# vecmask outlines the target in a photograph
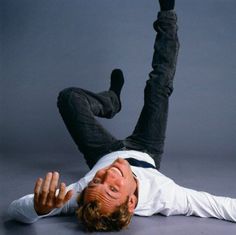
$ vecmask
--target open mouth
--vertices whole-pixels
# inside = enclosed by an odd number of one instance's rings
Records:
[[[123,175],[120,169],[114,166],[109,169],[111,169],[118,173],[119,175],[123,177]]]

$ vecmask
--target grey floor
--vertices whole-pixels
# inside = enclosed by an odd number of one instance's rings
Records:
[[[17,234],[31,235],[34,234],[65,234],[69,235],[76,234],[84,234],[82,227],[78,224],[75,217],[63,217],[63,216],[44,219],[32,225],[25,225],[12,221],[7,221],[4,212],[11,201],[27,193],[31,193],[34,185],[34,181],[39,175],[43,176],[46,171],[58,169],[62,176],[62,179],[67,183],[72,183],[79,179],[87,170],[87,168],[81,155],[64,155],[50,154],[46,155],[40,154],[20,155],[16,154],[14,155],[1,155],[1,164],[0,168],[1,174],[1,197],[0,204],[1,218],[3,222],[3,226],[0,230],[0,234],[12,235]],[[236,160],[234,156],[205,156],[190,155],[186,156],[175,156],[170,154],[166,154],[162,166],[162,172],[171,177],[179,184],[188,187],[210,192],[217,195],[223,195],[232,197],[236,197],[236,190],[235,183],[236,173],[235,168],[236,164]],[[236,224],[215,219],[209,219],[193,217],[176,216],[168,217],[157,215],[150,217],[134,217],[128,229],[121,231],[120,234],[159,234],[163,235],[176,234],[180,235],[187,234],[205,234],[203,235],[222,234],[233,235],[236,231]]]
[[[1,184],[0,203],[1,226],[0,235],[83,234],[84,232],[73,217],[57,217],[44,219],[30,226],[11,221],[6,221],[5,212],[8,205],[12,200],[32,192],[35,179],[51,170],[59,170],[62,176],[62,180],[69,184],[77,180],[85,174],[88,169],[66,130],[56,107],[56,97],[61,89],[71,86],[77,86],[94,91],[100,91],[108,87],[110,71],[115,67],[123,68],[125,76],[125,84],[122,94],[123,109],[113,120],[101,120],[103,125],[118,138],[123,138],[130,134],[134,127],[143,104],[143,90],[150,68],[153,50],[154,34],[152,26],[159,8],[156,0],[151,1],[135,0],[126,1],[120,0],[111,1],[63,0],[0,0],[0,51],[1,72],[0,77],[0,179]],[[236,0],[210,0],[200,1],[176,0],[176,10],[178,14],[179,34],[181,46],[175,80],[175,90],[171,99],[165,151],[161,169],[163,173],[174,179],[177,183],[186,187],[202,190],[218,195],[236,197],[236,152],[235,148],[236,132],[236,95],[235,90],[236,84],[235,61],[236,47],[235,14]],[[236,235],[236,224],[214,219],[203,219],[183,216],[167,217],[157,215],[150,218],[134,217],[128,229],[118,234],[200,235]]]

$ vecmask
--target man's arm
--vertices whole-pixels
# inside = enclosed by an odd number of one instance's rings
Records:
[[[192,215],[202,217],[210,217],[236,222],[236,199],[227,197],[217,196],[211,194],[203,191],[198,191],[180,186],[173,181],[173,183],[168,185],[163,191],[164,199],[165,205],[166,203],[166,208],[164,208],[159,212],[167,216],[174,215],[183,215],[190,216]]]
[[[78,195],[75,191],[79,191],[77,182],[66,187],[65,183],[61,183],[59,188],[57,188],[59,180],[59,173],[55,172],[53,173],[49,172],[46,176],[44,180],[40,178],[36,181],[35,185],[34,194],[30,194],[12,202],[8,209],[8,214],[10,219],[14,219],[21,222],[28,223],[35,223],[38,219],[49,216],[57,215],[62,213],[65,214],[73,213],[77,207],[76,199]]]
[[[236,199],[225,197],[212,195],[206,192],[202,192],[190,189],[184,188],[185,192],[186,192],[187,202],[187,216],[193,215],[201,217],[212,217],[220,219],[228,220],[229,221],[236,222]]]

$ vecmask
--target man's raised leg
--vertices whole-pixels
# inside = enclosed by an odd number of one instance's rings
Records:
[[[112,151],[114,151],[123,147],[122,141],[119,141],[103,128],[101,124],[96,120],[95,116],[107,118],[112,118],[115,114],[119,112],[121,108],[121,104],[119,96],[124,82],[122,71],[117,69],[111,73],[111,82],[109,90],[97,94],[83,89],[73,87],[65,89],[59,93],[57,104],[62,117],[67,128],[78,148],[83,153],[87,163],[90,168],[97,162],[102,155]]]
[[[179,44],[177,33],[177,24],[176,26],[177,17],[175,13],[170,7],[174,7],[174,0],[160,0],[161,9],[166,9],[159,12],[157,20],[154,23],[154,28],[157,33],[154,46],[154,52],[152,64],[153,69],[149,74],[149,79],[147,80],[144,92],[144,105],[137,123],[132,135],[126,138],[124,142],[127,148],[134,149],[146,152],[154,158],[158,170],[160,167],[161,156],[163,152],[164,144],[168,113],[169,98],[173,90],[173,80],[176,68],[176,66]]]

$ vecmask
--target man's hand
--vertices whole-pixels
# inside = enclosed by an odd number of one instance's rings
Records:
[[[44,180],[40,178],[36,181],[34,191],[34,207],[37,214],[40,215],[46,214],[53,210],[55,208],[59,208],[63,206],[68,200],[70,200],[73,194],[73,190],[66,192],[66,187],[65,183],[61,183],[58,190],[60,190],[56,194],[57,187],[58,189],[59,173],[57,172],[48,172]]]

